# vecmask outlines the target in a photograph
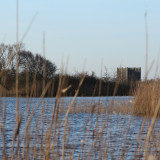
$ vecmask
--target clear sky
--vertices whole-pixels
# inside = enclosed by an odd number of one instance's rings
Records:
[[[69,56],[68,71],[70,73],[74,73],[77,71],[82,71],[85,62],[85,69],[83,70],[90,72],[94,70],[99,77],[102,68],[104,72],[104,66],[111,70],[115,69],[120,66],[127,67],[142,67],[142,77],[144,76],[145,58],[145,20],[144,16],[146,9],[148,12],[147,20],[148,18],[149,46],[149,64],[151,64],[152,60],[155,60],[154,67],[157,61],[160,47],[160,0],[19,0],[19,40],[22,37],[35,13],[39,12],[30,30],[24,40],[26,50],[30,50],[34,53],[38,53],[42,54],[42,38],[43,32],[45,32],[46,48],[46,58],[54,62],[60,69],[62,60],[66,62]],[[1,0],[0,11],[0,17],[1,21],[0,30],[0,41],[11,44],[16,42],[16,0]],[[149,76],[154,78],[155,67]]]

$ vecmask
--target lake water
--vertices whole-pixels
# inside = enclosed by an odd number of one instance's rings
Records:
[[[35,113],[29,125],[29,130],[31,135],[30,144],[30,148],[36,148],[38,154],[38,150],[41,146],[40,139],[42,141],[45,148],[47,130],[51,124],[51,119],[53,118],[56,123],[53,122],[53,126],[51,140],[51,145],[54,149],[51,151],[50,156],[55,158],[58,157],[61,159],[62,151],[62,146],[64,146],[65,152],[65,157],[76,159],[104,159],[118,159],[121,157],[125,157],[125,159],[141,159],[143,155],[145,137],[147,133],[151,119],[146,119],[142,117],[132,116],[130,115],[101,113],[77,112],[69,114],[67,119],[65,118],[66,112],[61,112],[52,116],[55,105],[55,98],[42,98],[44,99],[36,98],[19,98],[19,112],[22,117],[22,123],[20,129],[20,151],[22,154],[24,146],[25,132],[25,126],[35,108]],[[2,130],[5,125],[5,141],[7,153],[8,155],[13,142],[13,133],[15,132],[16,124],[16,98],[0,98],[0,126],[1,130],[0,135],[0,157],[2,157],[3,143],[4,138]],[[78,106],[79,107],[90,107],[98,105],[102,105],[108,107],[112,102],[120,104],[124,102],[132,101],[133,97],[85,97],[77,97],[72,107]],[[151,153],[158,157],[160,149],[159,142],[160,142],[159,137],[160,120],[158,118],[154,130],[154,134],[150,142],[149,153]],[[63,105],[64,109],[65,110],[73,99],[72,97],[67,97],[65,98],[61,98],[60,102],[57,108]],[[4,122],[4,113],[6,113],[6,119]],[[30,157],[34,157],[31,150]],[[40,159],[39,154],[36,159]],[[65,120],[67,120],[66,127],[65,124]]]

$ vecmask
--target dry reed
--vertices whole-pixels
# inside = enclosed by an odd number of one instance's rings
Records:
[[[132,109],[133,114],[138,115],[153,116],[155,112],[156,107],[158,103],[160,95],[160,81],[158,80],[153,80],[155,81],[147,82],[140,82],[135,93],[134,100],[133,111]],[[158,116],[160,116],[160,110],[158,110]]]
[[[0,156],[3,159],[76,159],[127,159],[130,149],[133,149],[134,154],[128,158],[139,159],[146,158],[151,159],[155,158],[160,159],[159,149],[160,145],[156,139],[160,139],[159,132],[155,132],[155,126],[159,127],[156,121],[157,115],[159,115],[159,99],[160,95],[159,88],[159,81],[148,82],[140,83],[135,93],[135,97],[134,102],[130,107],[128,103],[121,104],[113,102],[106,106],[104,103],[92,104],[89,108],[87,104],[83,106],[85,107],[73,105],[78,95],[79,90],[85,77],[84,73],[75,94],[71,102],[66,108],[62,103],[60,103],[63,96],[71,86],[66,86],[66,80],[64,76],[60,75],[58,89],[54,103],[53,102],[49,108],[48,102],[45,102],[44,97],[49,88],[53,88],[50,92],[53,96],[54,86],[54,79],[51,80],[45,85],[45,72],[43,75],[43,90],[40,98],[37,102],[33,102],[34,106],[30,105],[32,100],[29,99],[29,88],[31,91],[31,96],[36,95],[36,74],[35,74],[32,87],[30,89],[28,73],[26,72],[26,96],[27,101],[25,110],[26,114],[25,119],[20,111],[22,106],[19,102],[20,89],[18,91],[18,65],[16,65],[17,72],[16,77],[16,103],[14,107],[16,108],[16,117],[14,117],[14,122],[12,130],[13,136],[10,140],[12,145],[7,145],[8,140],[7,138],[8,134],[7,129],[7,107],[8,103],[6,101],[2,103],[1,96],[5,96],[5,92],[4,88],[0,87],[0,144],[2,144],[2,151]],[[130,116],[131,114],[153,116],[149,130],[145,132],[146,137],[143,139],[146,121],[145,120],[140,123],[140,128],[138,131],[136,138],[130,139],[130,136],[135,134],[136,130],[137,121],[134,122],[135,117]],[[77,135],[72,135],[77,132],[77,128],[76,124],[80,120],[76,120],[72,117],[79,114],[83,116],[87,113],[87,117],[83,120],[85,123],[81,125]],[[18,53],[18,0],[17,1],[17,46],[16,53]],[[43,52],[45,55],[45,38],[43,38]],[[117,82],[114,93],[114,97],[116,94],[119,82]],[[99,97],[101,93],[101,79],[100,81]],[[43,70],[45,70],[45,61],[43,61]],[[151,152],[155,156],[148,156]],[[119,144],[118,150],[116,150],[116,145]],[[72,126],[71,123],[75,125],[71,131]],[[94,95],[95,89],[93,92],[93,97]],[[4,74],[0,74],[1,77]],[[101,116],[104,116],[103,120]],[[112,120],[116,120],[113,123]],[[122,141],[119,143],[122,138]],[[18,54],[17,57],[18,62]]]

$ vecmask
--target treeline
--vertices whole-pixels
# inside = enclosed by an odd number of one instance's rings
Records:
[[[16,63],[18,66],[18,77],[19,95],[22,96],[37,97],[41,96],[42,92],[45,88],[48,83],[51,83],[46,92],[44,96],[51,97],[56,96],[58,92],[63,96],[74,96],[83,75],[82,73],[76,73],[72,75],[57,72],[57,66],[52,62],[39,54],[34,54],[30,51],[26,51],[23,44],[19,44],[17,51],[17,45],[10,45],[0,44],[0,83],[1,87],[0,88],[2,93],[2,86],[3,88],[3,95],[8,96],[15,96],[16,80]],[[81,85],[78,96],[114,96],[112,95],[118,96],[131,95],[135,87],[135,84],[123,83],[124,84],[119,83],[114,79],[105,76],[101,78],[96,77],[93,73],[91,75],[87,74],[86,75],[82,85]],[[65,91],[66,92],[60,92]]]
[[[92,75],[86,74],[85,78],[80,88],[79,93],[78,95],[81,96],[118,96],[125,96],[132,95],[136,85],[135,83],[131,84],[132,83],[120,83],[117,81],[105,81],[104,78],[98,78]],[[81,80],[82,76],[82,74],[76,74],[72,75],[65,75],[63,78],[65,79],[65,83],[64,88],[66,88],[71,85],[71,88],[63,95],[66,96],[72,96],[75,94]],[[59,80],[59,75],[56,79],[55,84],[58,84]],[[55,95],[58,88],[56,88],[54,93]],[[54,85],[57,86],[59,85]]]

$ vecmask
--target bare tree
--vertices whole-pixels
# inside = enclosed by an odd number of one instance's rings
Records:
[[[56,70],[56,65],[52,62],[48,60],[43,58],[42,56],[38,54],[34,55],[29,51],[26,51],[24,50],[19,53],[19,64],[20,70],[21,72],[25,72],[27,69],[29,73],[32,77],[36,72],[39,78],[42,78],[43,76],[43,60],[45,60],[45,73],[46,77],[44,78],[50,79],[55,74]]]

